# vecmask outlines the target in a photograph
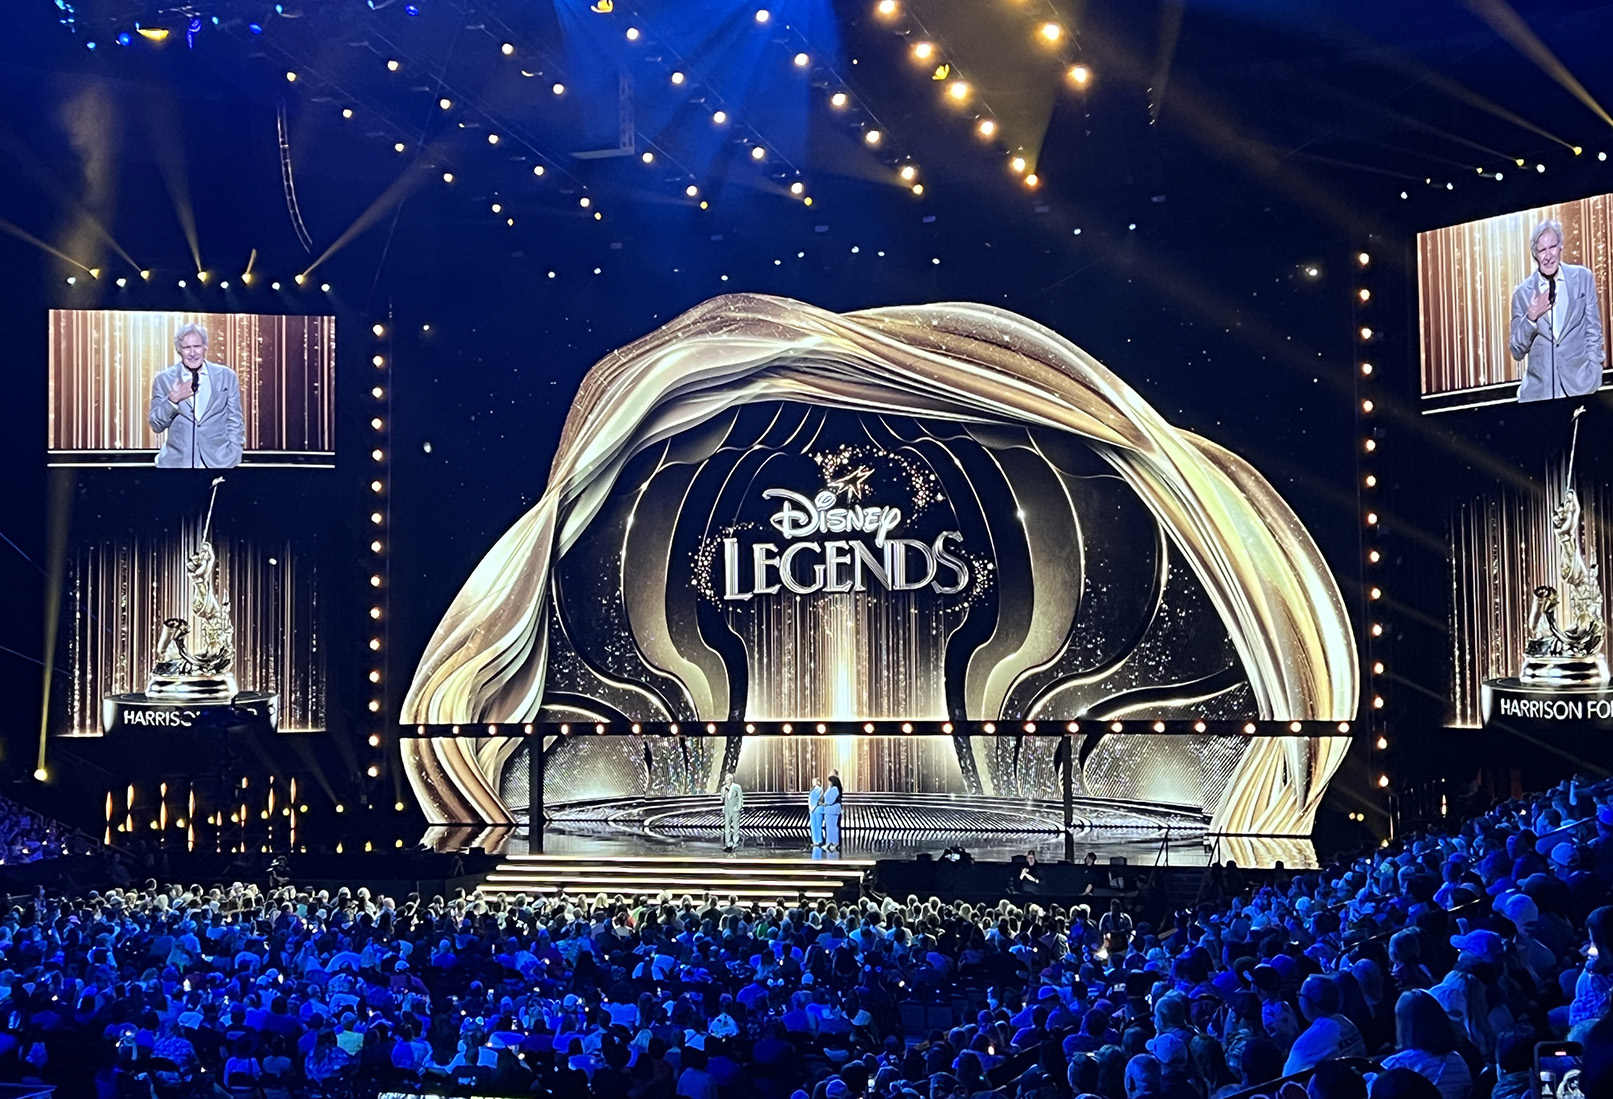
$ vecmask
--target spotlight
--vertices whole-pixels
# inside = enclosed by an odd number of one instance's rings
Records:
[[[1027,187],[1034,188],[1039,185],[1039,175],[1032,173],[1025,177],[1024,182]]]
[[[699,188],[695,185],[691,184],[685,188],[685,195],[692,198],[698,196],[699,192]]]
[[[645,164],[651,164],[654,160],[653,152],[647,151],[641,154],[641,161]]]
[[[876,7],[876,13],[882,17],[889,18],[895,15],[899,9],[896,0],[880,0]]]
[[[443,182],[451,184],[454,180],[454,175],[450,172],[444,172],[442,176]]]
[[[1027,163],[1024,157],[1016,156],[1011,159],[1010,164],[1011,170],[1017,173],[1023,173],[1027,167]]]
[[[1048,22],[1042,24],[1038,29],[1039,36],[1046,42],[1055,43],[1062,39],[1063,30],[1057,23]]]
[[[628,41],[637,41],[640,36],[640,32],[637,28],[631,27],[624,33]]]
[[[797,181],[791,184],[790,189],[791,193],[795,195],[801,195],[804,191],[804,183]]]
[[[297,79],[297,73],[293,71],[286,71],[285,77],[288,82],[294,83]]]
[[[490,145],[498,145],[501,136],[496,133],[489,133],[487,136],[487,140]]]
[[[882,135],[880,131],[876,129],[869,129],[864,134],[864,140],[867,145],[872,146],[876,146],[882,141]]]
[[[552,93],[557,96],[563,95],[566,89],[563,83],[557,82],[552,85]]]
[[[947,91],[948,96],[955,102],[962,102],[966,100],[970,93],[970,87],[966,82],[960,80],[951,82],[948,86]]]
[[[405,144],[402,142],[396,142],[393,147],[395,152],[400,154],[404,152],[406,148]]]
[[[1078,87],[1085,87],[1091,80],[1091,69],[1086,64],[1074,64],[1067,72],[1067,78]]]
[[[760,24],[765,24],[769,22],[771,18],[771,14],[769,10],[765,9],[758,9],[755,13],[755,21]]]
[[[675,85],[682,85],[685,81],[686,78],[684,73],[680,71],[674,71],[671,75],[671,83]]]
[[[752,159],[758,161],[763,160],[766,156],[766,150],[760,145],[752,147],[750,154]]]
[[[342,112],[342,117],[345,119],[351,119],[353,116],[353,112],[351,108],[344,108]]]
[[[910,164],[903,166],[900,170],[899,174],[902,180],[906,181],[910,181],[914,179],[916,175],[916,167]]]
[[[925,189],[923,184],[919,183],[912,184],[911,190],[914,195],[922,195]]]
[[[713,123],[717,125],[724,125],[728,120],[728,116],[726,112],[721,109],[713,113],[712,118]]]
[[[401,64],[395,59],[389,59],[386,63],[387,71],[395,72],[399,70]]]
[[[796,67],[803,68],[807,66],[810,62],[809,54],[803,52],[799,52],[793,57],[793,62]]]
[[[988,118],[980,120],[976,128],[978,133],[981,137],[990,138],[996,133],[997,125],[994,120]]]
[[[830,100],[831,106],[837,109],[842,109],[847,105],[848,97],[845,92],[836,92],[831,95]]]
[[[515,48],[512,43],[506,42],[500,46],[501,52],[504,56],[511,56],[515,52]]]
[[[927,41],[922,41],[914,45],[912,51],[913,55],[918,61],[927,62],[934,56],[935,48],[933,44]]]
[[[438,102],[440,109],[447,110],[452,107],[452,101],[446,97],[441,97]]]

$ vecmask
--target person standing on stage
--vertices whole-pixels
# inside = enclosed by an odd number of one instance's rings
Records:
[[[1562,224],[1554,219],[1540,222],[1531,234],[1531,254],[1537,268],[1516,287],[1512,295],[1509,349],[1514,360],[1527,360],[1516,400],[1525,402],[1595,393],[1601,385],[1606,358],[1601,312],[1593,273],[1589,268],[1561,262],[1564,243]]]
[[[824,802],[825,792],[820,778],[815,776],[808,800],[809,816],[809,829],[814,849],[821,848],[825,843],[824,832],[825,821]]]
[[[843,789],[837,768],[831,771],[827,787],[824,792],[823,804],[826,850],[837,852],[840,848],[840,826],[843,807]]]
[[[743,791],[735,776],[729,775],[726,780],[723,796],[722,810],[724,831],[724,851],[733,852],[740,844],[740,818],[743,805]]]
[[[225,469],[239,466],[246,438],[239,381],[233,369],[207,360],[208,335],[204,327],[188,323],[178,329],[173,342],[181,360],[158,373],[153,380],[148,418],[149,428],[163,439],[155,463],[158,468],[192,468]]]

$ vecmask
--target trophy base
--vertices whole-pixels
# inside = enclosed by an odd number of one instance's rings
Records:
[[[138,731],[175,732],[189,730],[226,733],[278,732],[279,696],[272,693],[245,691],[220,701],[186,701],[140,693],[117,694],[104,698],[102,704],[102,730],[106,735]]]
[[[1604,654],[1599,653],[1589,656],[1525,656],[1519,678],[1521,682],[1533,684],[1594,687],[1607,684],[1609,680],[1609,668]]]
[[[149,679],[145,694],[150,699],[176,703],[228,703],[239,693],[237,683],[232,673],[226,672],[220,675],[185,674],[181,675],[169,675],[154,672]]]

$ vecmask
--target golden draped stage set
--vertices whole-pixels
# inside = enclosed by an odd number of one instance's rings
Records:
[[[1295,513],[1251,466],[1222,446],[1172,426],[1109,369],[1049,329],[1000,308],[956,303],[875,309],[840,315],[784,298],[735,294],[710,300],[596,364],[576,394],[542,498],[498,539],[452,601],[423,654],[402,708],[404,762],[412,788],[433,824],[499,825],[521,818],[510,774],[536,744],[551,757],[546,803],[623,795],[710,794],[730,768],[750,790],[792,798],[836,765],[853,792],[1045,800],[1073,780],[1081,797],[1166,806],[1196,816],[1209,833],[1308,836],[1323,792],[1348,751],[1359,691],[1356,646],[1336,581]],[[808,453],[778,421],[822,429],[825,417],[891,429],[881,453],[911,452],[933,484],[921,504],[1000,515],[961,541],[959,574],[974,586],[941,610],[931,593],[843,591],[724,604],[708,590],[699,626],[688,575],[701,571],[671,534],[700,469],[727,447],[726,480],[746,454],[783,444]],[[1099,553],[1143,561],[1147,625],[1124,650],[1091,657],[1086,614],[1104,599]],[[617,734],[630,722],[712,724],[728,735],[654,747],[679,773],[668,779],[641,737],[561,737],[559,722],[596,723]],[[640,684],[577,656],[593,607],[621,606],[600,646],[626,648],[647,673]],[[1105,540],[1087,494],[1098,484],[1151,525],[1132,549]],[[948,438],[989,466],[1014,498],[1006,504],[960,480]],[[1173,674],[1169,646],[1209,625],[1218,657]],[[830,738],[741,735],[746,722],[839,721]],[[923,722],[913,738],[843,736],[848,721]],[[556,577],[609,572],[602,601],[575,598]],[[579,756],[606,741],[613,756],[587,774],[558,768],[565,750]],[[1016,737],[979,737],[982,722],[1020,730],[1031,720],[1049,735],[1029,749]],[[773,436],[738,431],[740,416],[771,407]],[[976,736],[938,736],[944,722],[968,723]],[[475,735],[532,723],[538,736]],[[727,648],[708,640],[712,621],[728,624]],[[1214,729],[1194,735],[1194,718],[1213,719]],[[703,515],[708,544],[721,517]]]

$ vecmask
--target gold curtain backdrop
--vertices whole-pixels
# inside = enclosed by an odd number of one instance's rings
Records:
[[[156,451],[160,441],[146,424],[154,376],[179,360],[173,342],[175,331],[187,324],[199,324],[209,333],[207,360],[232,368],[239,375],[248,462],[253,454],[334,454],[335,317],[167,312],[52,310],[49,316],[47,448],[55,456],[73,452]]]
[[[468,579],[431,638],[405,699],[401,716],[406,725],[534,721],[545,693],[551,572],[598,516],[633,456],[744,404],[782,399],[853,411],[1060,431],[1079,438],[1115,470],[1164,528],[1216,607],[1247,676],[1256,717],[1269,720],[1351,720],[1358,704],[1359,680],[1354,638],[1336,582],[1309,534],[1271,485],[1231,451],[1170,425],[1117,375],[1056,333],[1009,311],[968,302],[885,308],[840,315],[787,299],[740,293],[710,300],[602,360],[584,378],[567,420],[544,494],[498,541]],[[1307,834],[1325,787],[1349,748],[1347,738],[1251,737],[1211,822],[1216,830],[1253,834]],[[408,738],[403,759],[414,791],[432,822],[508,821],[512,814],[499,795],[501,773],[518,739]],[[970,718],[991,718],[983,685],[970,683],[963,703]]]
[[[1610,290],[1613,267],[1613,194],[1540,207],[1418,234],[1418,293],[1421,340],[1421,396],[1426,397],[1516,384],[1521,380],[1524,364],[1513,360],[1509,351],[1510,301],[1514,289],[1534,268],[1530,250],[1530,233],[1543,220],[1556,219],[1564,225],[1563,262],[1588,267],[1595,275],[1604,332],[1610,331]]]

